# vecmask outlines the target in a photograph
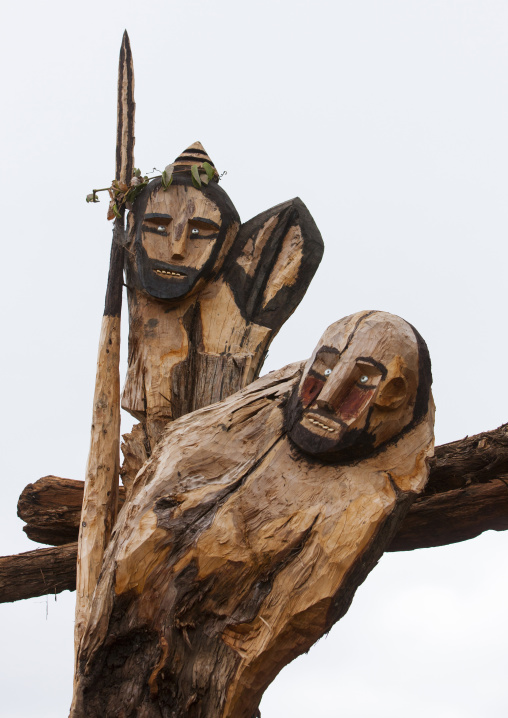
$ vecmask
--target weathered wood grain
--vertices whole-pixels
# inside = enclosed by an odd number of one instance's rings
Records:
[[[504,424],[495,430],[470,437],[437,447],[431,463],[431,471],[424,495],[415,502],[388,550],[401,551],[445,545],[473,538],[488,530],[508,530],[508,424]]]
[[[120,461],[120,389],[119,366],[120,344],[120,317],[103,316],[94,399],[90,449],[87,464],[78,543],[76,613],[75,631],[77,641],[88,619],[92,596],[96,586],[104,553],[116,518]]]
[[[487,530],[503,531],[508,529],[508,477],[504,479],[492,479],[484,483],[471,483],[470,487],[422,496],[414,502],[391,543],[386,551],[405,551],[446,545],[474,538]],[[78,529],[77,524],[73,527],[69,526],[67,534],[57,528],[51,529],[45,534],[43,529],[33,528],[34,540],[44,543],[56,544],[55,548],[38,550],[0,558],[0,602],[9,602],[66,590],[75,590],[76,543],[61,545],[68,535],[77,537]],[[82,498],[83,482],[75,481],[74,493]],[[54,493],[58,497],[60,493],[58,485]],[[44,516],[46,510],[43,505],[40,513]]]
[[[447,545],[474,538],[487,530],[503,531],[508,529],[508,479],[494,479],[486,483],[472,484],[467,487],[422,497],[414,503],[387,551],[403,551]]]
[[[437,447],[434,456],[430,461],[430,475],[424,493],[414,502],[387,550],[392,551],[404,551],[446,545],[474,538],[487,530],[508,530],[508,423],[496,429]],[[7,592],[4,585],[0,592],[0,601],[12,601],[67,590],[75,590],[75,547],[59,547],[68,541],[77,540],[80,508],[83,492],[83,482],[55,477],[45,477],[25,488],[20,498],[18,515],[29,523],[24,529],[28,536],[39,542],[59,546],[47,554],[42,550],[0,558],[0,563],[5,567],[11,566],[9,575],[12,581]],[[18,560],[23,561],[23,574],[17,572]],[[123,503],[124,493],[121,487],[119,501]]]
[[[56,546],[78,541],[79,528],[83,498],[84,482],[52,476],[46,476],[33,483],[27,485],[19,497],[17,511],[18,517],[27,523],[22,529],[30,539],[36,542]],[[123,505],[125,498],[125,488],[119,487],[119,509]]]
[[[434,456],[430,461],[430,471],[428,483],[422,495],[416,499],[387,551],[401,551],[445,545],[474,538],[487,530],[508,530],[508,423],[494,430],[436,447]],[[28,524],[22,528],[35,542],[59,545],[76,540],[79,527],[79,510],[83,492],[83,482],[50,476],[39,480],[25,488],[18,503],[18,515]],[[119,504],[124,504],[124,489],[120,487]]]
[[[63,546],[45,548],[10,556],[0,557],[0,603],[9,602],[51,594],[59,593],[65,590],[75,590],[76,586],[77,541]]]
[[[435,449],[435,455],[432,461],[432,468],[426,493],[439,493],[466,487],[473,483],[485,483],[494,479],[504,478],[508,471],[508,422],[495,429],[439,446]]]
[[[105,556],[89,622],[79,650],[72,718],[96,714],[222,718],[252,718],[266,687],[289,661],[309,648],[347,611],[357,588],[377,562],[416,495],[423,490],[428,474],[428,458],[433,450],[433,412],[428,355],[416,332],[401,319],[381,312],[365,312],[342,320],[327,331],[305,368],[296,364],[267,376],[220,403],[184,416],[169,425],[151,458],[137,476],[131,494],[120,515]],[[309,396],[308,378],[322,382],[319,391]],[[353,443],[361,442],[363,454],[351,460]],[[333,462],[320,460],[325,453]]]

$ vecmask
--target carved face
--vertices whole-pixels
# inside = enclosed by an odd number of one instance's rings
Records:
[[[158,184],[147,193],[147,198],[136,207],[135,241],[138,279],[142,289],[158,299],[169,299],[180,298],[191,292],[201,279],[205,279],[219,269],[237,231],[239,222],[236,211],[225,193],[216,186],[198,190],[188,182],[180,181],[166,191]]]
[[[323,335],[313,355],[306,366],[300,383],[287,407],[286,416],[289,436],[303,451],[325,460],[338,461],[362,456],[397,436],[414,421],[419,419],[427,409],[431,380],[428,354],[424,342],[410,325],[398,317],[382,312],[363,312],[344,319],[330,326]]]

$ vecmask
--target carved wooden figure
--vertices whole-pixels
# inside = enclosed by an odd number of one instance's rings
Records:
[[[140,453],[143,462],[155,445],[167,421],[222,399],[247,385],[257,377],[271,340],[300,302],[319,264],[323,250],[321,235],[305,205],[297,198],[276,206],[242,225],[233,203],[214,177],[206,186],[194,187],[191,166],[214,165],[200,143],[196,142],[174,161],[173,183],[166,190],[159,179],[152,181],[136,201],[128,219],[129,235],[126,256],[127,281],[129,302],[129,366],[121,405],[143,423],[147,436],[138,426],[133,435],[126,438],[124,480],[128,484],[140,466],[138,461],[133,469],[128,462],[133,453]]]
[[[389,544],[410,504],[425,486],[433,443],[433,407],[429,356],[423,340],[411,326],[398,317],[381,312],[363,312],[335,323],[326,331],[310,360],[271,373],[219,404],[199,410],[168,425],[152,457],[137,477],[130,497],[120,514],[107,552],[78,659],[72,717],[94,715],[160,717],[252,718],[265,689],[285,664],[308,649],[347,611],[355,592]]]

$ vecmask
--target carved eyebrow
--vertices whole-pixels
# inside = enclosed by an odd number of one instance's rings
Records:
[[[316,355],[316,358],[322,353],[340,354],[340,351],[334,347],[328,346],[322,346],[318,351]]]
[[[160,213],[148,213],[144,215],[143,219],[154,219],[158,218],[165,219],[172,219],[172,216],[168,214]]]
[[[371,357],[357,357],[356,361],[359,362],[367,363],[372,365],[379,370],[383,378],[385,378],[387,374],[387,369],[382,363],[375,360]]]
[[[220,225],[207,218],[198,217],[194,217],[189,220],[191,221],[197,221],[202,222],[208,224],[212,226],[218,230],[220,230]]]

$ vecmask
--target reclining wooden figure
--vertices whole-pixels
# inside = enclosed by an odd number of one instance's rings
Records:
[[[433,446],[433,406],[429,355],[425,343],[411,326],[398,317],[382,312],[361,312],[329,326],[308,362],[294,364],[265,376],[223,402],[187,415],[168,425],[152,457],[137,477],[130,498],[121,512],[108,547],[88,622],[78,652],[75,691],[71,715],[75,718],[94,715],[159,717],[252,718],[264,691],[284,665],[308,649],[347,611],[355,592],[384,552],[409,506],[426,483]]]

